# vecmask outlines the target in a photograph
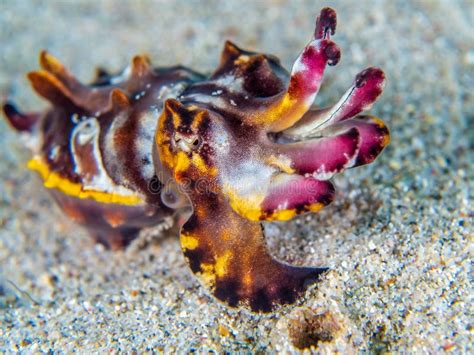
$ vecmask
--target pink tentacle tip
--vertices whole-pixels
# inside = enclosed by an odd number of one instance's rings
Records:
[[[357,75],[355,79],[355,85],[357,88],[361,88],[367,84],[371,86],[383,86],[385,79],[385,73],[379,68],[371,67],[364,70]]]
[[[336,12],[331,8],[327,7],[322,9],[319,15],[316,20],[316,26],[314,35],[315,39],[329,39],[330,35],[334,35],[336,30],[337,21],[337,17]]]

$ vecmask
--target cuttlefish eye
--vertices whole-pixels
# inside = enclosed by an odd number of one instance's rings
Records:
[[[192,147],[195,149],[196,149],[200,146],[201,142],[201,141],[200,137],[196,137],[192,143]]]

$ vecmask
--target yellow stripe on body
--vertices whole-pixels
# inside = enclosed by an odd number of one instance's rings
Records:
[[[34,158],[29,161],[27,165],[28,168],[39,173],[44,182],[44,187],[51,189],[55,189],[67,195],[83,199],[89,198],[101,203],[107,203],[131,206],[139,205],[144,202],[141,197],[134,195],[129,196],[93,190],[84,190],[81,184],[69,181],[68,179],[61,176],[58,173],[50,171],[49,167],[41,160],[37,158]]]

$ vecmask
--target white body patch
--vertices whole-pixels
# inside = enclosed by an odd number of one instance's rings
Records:
[[[259,161],[258,154],[257,152],[252,152],[248,158],[234,163],[228,161],[221,163],[223,173],[223,185],[235,194],[251,203],[251,205],[260,205],[267,193],[276,169],[265,164]],[[226,164],[234,167],[228,172],[225,168]]]
[[[115,184],[108,174],[104,167],[101,153],[99,147],[99,141],[100,127],[96,118],[92,117],[81,122],[72,130],[70,148],[73,159],[75,172],[81,176],[82,180],[83,190],[90,190],[118,194],[124,196],[131,196],[136,195],[134,192],[122,186]],[[95,171],[90,172],[91,166]]]
[[[233,75],[228,74],[216,80],[211,81],[211,83],[213,83],[219,86],[224,87],[225,87],[227,91],[232,93],[235,92],[239,93],[243,91],[242,84],[243,86],[243,79],[241,78],[237,78]],[[222,93],[222,90],[218,90],[221,91]]]
[[[152,109],[144,113],[140,118],[139,117],[137,136],[134,143],[136,156],[142,162],[147,162],[141,164],[141,174],[146,180],[152,179],[155,172],[152,156],[152,150],[154,142],[154,136],[160,111],[156,109]]]

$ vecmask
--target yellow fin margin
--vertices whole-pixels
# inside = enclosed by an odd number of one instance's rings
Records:
[[[48,166],[44,162],[37,158],[33,158],[27,163],[27,167],[31,170],[38,172],[44,182],[44,187],[51,189],[56,189],[67,195],[83,199],[89,198],[101,203],[107,203],[131,206],[139,205],[143,203],[143,201],[140,196],[135,195],[127,196],[118,194],[92,190],[83,190],[81,184],[72,182],[55,172],[51,172]]]

